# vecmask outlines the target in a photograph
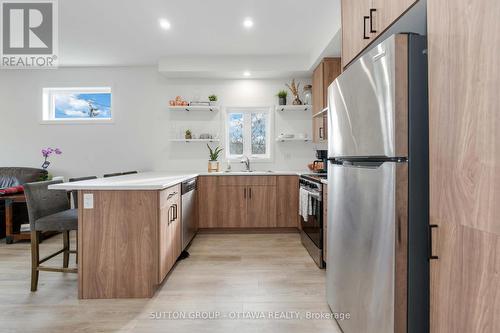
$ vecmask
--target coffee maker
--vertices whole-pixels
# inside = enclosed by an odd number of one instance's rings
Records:
[[[327,173],[328,157],[328,150],[316,150],[316,158],[317,158],[313,163],[313,170],[317,173]]]

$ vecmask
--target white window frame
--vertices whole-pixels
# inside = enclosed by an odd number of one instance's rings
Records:
[[[272,141],[273,129],[273,116],[274,114],[271,107],[227,107],[225,110],[224,125],[225,131],[226,153],[225,155],[228,162],[240,162],[243,156],[247,156],[252,162],[272,162],[273,156],[272,148],[273,149]],[[267,113],[266,143],[266,155],[255,155],[251,154],[251,113]],[[243,154],[239,155],[231,155],[229,149],[229,115],[232,113],[243,113],[244,121],[243,135],[244,141]]]
[[[103,87],[47,87],[42,89],[42,108],[41,123],[44,124],[110,124],[114,123],[115,113],[113,106],[113,97],[112,88],[108,86]],[[110,104],[111,114],[111,118],[75,118],[55,119],[55,108],[53,96],[58,93],[61,94],[80,94],[103,93],[107,93],[111,94]]]

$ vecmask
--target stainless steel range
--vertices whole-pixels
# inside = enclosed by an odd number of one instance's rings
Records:
[[[325,264],[323,256],[323,195],[321,179],[326,179],[328,174],[304,174],[299,178],[300,190],[300,195],[299,199],[301,227],[301,241],[313,259],[320,268],[324,268]]]

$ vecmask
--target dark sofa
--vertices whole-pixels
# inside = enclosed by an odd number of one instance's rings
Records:
[[[25,184],[26,183],[41,180],[47,176],[47,171],[42,169],[35,168],[13,167],[0,167],[0,189],[8,188]],[[22,203],[18,203],[13,206],[14,230],[15,232],[19,230],[20,225],[24,223],[28,223],[28,218],[26,204]],[[0,238],[5,238],[5,204],[0,195]]]

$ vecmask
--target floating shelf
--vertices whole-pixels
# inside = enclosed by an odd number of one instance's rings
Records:
[[[307,142],[311,141],[311,138],[276,138],[276,141],[279,142],[293,141],[297,142],[298,141]]]
[[[309,111],[312,109],[312,105],[278,105],[280,106],[276,106],[275,110],[278,111]]]
[[[319,117],[324,115],[324,114],[328,112],[328,108],[326,108],[321,111],[313,115],[313,118]]]
[[[171,139],[168,141],[173,142],[187,142],[185,143],[194,142],[220,142],[220,139]]]
[[[169,106],[169,110],[174,111],[206,111],[215,112],[219,111],[219,106]]]

